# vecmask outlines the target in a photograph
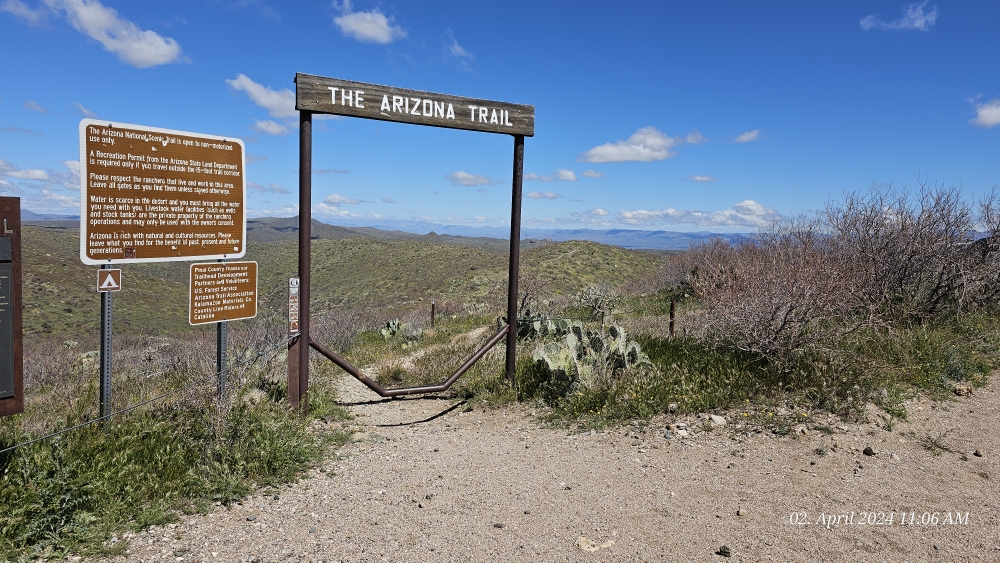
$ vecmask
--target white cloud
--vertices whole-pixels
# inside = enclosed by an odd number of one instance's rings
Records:
[[[556,175],[559,180],[568,181],[576,181],[578,180],[574,172],[570,170],[564,169],[557,169]]]
[[[563,197],[562,195],[557,193],[551,192],[530,192],[524,195],[528,196],[527,197],[535,199],[558,199]]]
[[[264,185],[255,182],[249,181],[247,183],[247,189],[255,191],[259,193],[290,194],[293,192],[275,183],[271,183]]]
[[[453,185],[460,185],[470,187],[474,187],[484,185],[490,185],[494,182],[491,178],[484,176],[470,174],[461,170],[445,176]]]
[[[274,135],[283,135],[288,134],[291,130],[283,124],[270,120],[263,120],[254,119],[255,124],[249,127],[253,130],[260,133]]]
[[[350,174],[350,170],[338,169],[317,169],[313,170],[313,174],[319,175],[338,174],[345,175]]]
[[[45,108],[36,102],[30,100],[23,103],[22,106],[27,109],[33,111],[46,114],[50,113],[48,109]]]
[[[264,155],[260,155],[248,153],[245,156],[247,164],[251,164],[260,162],[265,161],[269,161],[269,158]]]
[[[693,210],[679,210],[671,209],[650,211],[641,209],[633,211],[620,211],[615,217],[620,222],[629,225],[658,224],[672,225],[687,224],[705,227],[749,227],[754,228],[764,226],[781,217],[779,213],[752,200],[745,200],[724,211],[705,212]]]
[[[591,178],[601,178],[604,176],[604,172],[591,170],[587,170],[581,174],[582,177]]]
[[[696,182],[715,182],[716,178],[711,176],[701,175],[695,175],[690,178]]]
[[[599,208],[595,208],[588,211],[587,212],[590,216],[601,217],[609,215],[609,212],[603,209]]]
[[[936,5],[928,12],[923,12],[930,0],[926,0],[922,3],[907,5],[904,9],[903,17],[897,21],[889,22],[882,21],[875,13],[860,19],[860,27],[866,31],[873,29],[896,31],[911,31],[915,30],[926,32],[935,24],[937,16]]]
[[[401,27],[394,25],[392,19],[386,17],[378,8],[368,12],[353,12],[350,0],[344,0],[342,9],[343,15],[334,18],[334,22],[346,36],[350,37],[362,42],[368,42],[382,44],[388,44],[397,39],[406,37],[406,33]]]
[[[667,136],[653,127],[644,127],[637,131],[625,141],[620,140],[614,143],[607,143],[593,148],[580,155],[578,160],[588,162],[618,162],[633,161],[648,162],[662,160],[676,156],[675,152],[670,152],[671,148],[677,145],[681,140],[677,138]]]
[[[990,128],[1000,124],[1000,98],[995,98],[983,104],[977,104],[976,108],[977,116],[973,119],[969,122],[979,127]]]
[[[181,47],[174,39],[162,36],[151,30],[142,30],[134,23],[121,17],[115,9],[104,6],[99,0],[44,0],[51,10],[64,12],[69,22],[80,32],[100,42],[106,50],[114,53],[124,62],[140,69],[183,60]]]
[[[697,130],[694,130],[685,136],[685,142],[689,144],[700,144],[704,142],[708,142],[710,140],[705,137]]]
[[[332,194],[323,199],[324,203],[332,205],[351,205],[363,203],[363,201],[361,200],[349,198],[338,194]]]
[[[30,8],[20,0],[5,0],[0,6],[0,12],[6,12],[23,18],[31,25],[39,25],[43,23],[47,20],[49,14],[45,10],[40,8],[36,10]]]
[[[80,181],[81,163],[77,160],[68,160],[61,163],[67,168],[69,176],[62,184],[68,189],[79,190],[81,186]]]
[[[40,137],[44,136],[43,132],[39,131],[35,131],[30,129],[21,128],[13,125],[10,125],[0,128],[0,132],[7,133],[22,134],[29,137]]]
[[[240,72],[234,80],[226,79],[226,83],[232,88],[245,92],[252,102],[268,111],[271,116],[277,118],[295,117],[299,114],[295,109],[295,94],[288,88],[277,91],[256,82]]]
[[[752,142],[759,140],[760,129],[756,129],[754,130],[748,131],[741,134],[735,138],[735,142],[739,143],[743,143]]]
[[[5,161],[0,160],[0,177],[5,177],[26,180],[48,180],[49,176],[45,170],[37,169],[21,169]]]
[[[392,199],[388,197],[384,197],[383,199],[382,197],[382,201],[388,204],[392,204],[396,203],[395,200]]]
[[[534,181],[551,182],[555,180],[555,178],[547,176],[541,176],[536,173],[532,172],[524,175],[524,180],[529,181]]]
[[[75,104],[78,108],[80,112],[84,117],[89,118],[96,118],[97,114],[82,105],[81,103],[75,102]]]
[[[469,59],[473,61],[476,60],[474,54],[466,50],[460,46],[454,38],[452,38],[452,43],[449,49],[451,54],[456,57],[461,58],[465,58]]]

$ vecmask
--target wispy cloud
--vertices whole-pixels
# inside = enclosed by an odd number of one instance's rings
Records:
[[[327,204],[334,205],[353,205],[363,203],[365,201],[351,198],[337,194],[332,194],[324,198],[323,202]]]
[[[462,171],[458,171],[444,176],[454,185],[460,185],[469,187],[473,187],[493,184],[493,179],[486,176],[475,175]]]
[[[81,114],[82,115],[87,118],[96,118],[97,114],[85,107],[79,102],[74,102]]]
[[[564,197],[562,195],[554,192],[531,192],[524,194],[528,197],[534,199],[559,199]]]
[[[755,129],[750,131],[745,132],[737,136],[734,140],[737,143],[744,143],[758,141],[760,134],[760,129]]]
[[[395,200],[392,199],[388,197],[384,197],[383,199],[382,197],[382,201],[388,204],[392,204],[396,203]]]
[[[254,119],[255,123],[249,128],[260,133],[272,135],[284,135],[289,133],[291,129],[282,124],[272,120],[262,120]]]
[[[250,164],[266,161],[269,161],[269,158],[263,155],[261,155],[246,153],[245,158],[247,163]]]
[[[143,30],[131,21],[120,16],[115,9],[105,6],[98,0],[44,0],[45,5],[54,13],[61,13],[77,31],[99,42],[106,50],[115,54],[121,61],[138,68],[145,68],[185,60],[180,46],[176,40],[162,36],[152,30]]]
[[[250,181],[247,181],[247,189],[260,193],[291,194],[292,192],[288,189],[281,186],[275,183],[269,183],[265,185]]]
[[[383,44],[389,44],[395,40],[406,37],[405,31],[400,27],[394,24],[393,19],[386,17],[378,8],[367,12],[353,12],[350,0],[344,0],[341,9],[342,15],[334,18],[334,22],[345,36],[364,42]]]
[[[43,133],[40,131],[36,131],[29,129],[20,128],[13,125],[8,125],[0,129],[0,133],[8,133],[19,134],[24,135],[30,137],[42,137]]]
[[[705,137],[697,130],[691,130],[693,131],[686,135],[684,139],[686,143],[691,144],[697,145],[709,141],[709,139]]]
[[[609,212],[603,209],[599,208],[595,208],[585,212],[590,215],[597,217],[601,217],[609,215]]]
[[[985,128],[991,128],[1000,124],[1000,98],[996,98],[982,104],[976,104],[976,108],[977,116],[969,121],[971,124]]]
[[[47,21],[49,14],[46,10],[41,8],[37,9],[31,9],[20,0],[6,0],[0,4],[0,12],[5,12],[25,19],[28,24],[33,25],[41,25]]]
[[[30,101],[26,101],[21,105],[26,109],[45,114],[50,114],[49,110],[34,101],[28,100]]]
[[[593,148],[580,155],[578,160],[586,162],[597,162],[602,163],[634,161],[645,162],[658,161],[676,156],[676,152],[669,151],[682,140],[676,137],[670,137],[652,127],[645,127],[638,130],[626,140],[620,140],[614,143],[606,143]]]
[[[629,225],[678,225],[685,224],[706,227],[743,227],[752,228],[764,226],[781,217],[779,213],[752,200],[745,200],[728,209],[720,211],[707,212],[692,210],[676,210],[671,208],[663,210],[648,210],[640,209],[632,211],[622,211],[616,214],[615,218],[620,222]]]
[[[312,172],[317,175],[323,175],[334,174],[345,175],[350,174],[350,170],[340,169],[317,169]]]
[[[556,175],[559,180],[566,181],[577,181],[578,179],[573,171],[566,169],[557,169]]]
[[[695,175],[690,178],[696,182],[715,182],[716,178],[711,176],[703,175]]]
[[[582,177],[589,178],[601,178],[604,176],[604,172],[600,171],[591,170],[587,170],[581,174]]]
[[[234,89],[245,92],[252,102],[268,111],[273,118],[297,117],[298,113],[295,109],[295,94],[289,89],[275,90],[254,81],[240,72],[235,79],[226,79],[226,83]]]
[[[920,31],[927,32],[935,24],[937,17],[937,9],[935,5],[928,13],[923,10],[930,1],[926,0],[924,2],[911,4],[904,7],[902,19],[889,22],[881,20],[877,14],[871,14],[861,19],[859,23],[862,29],[866,31],[876,29],[894,31]]]

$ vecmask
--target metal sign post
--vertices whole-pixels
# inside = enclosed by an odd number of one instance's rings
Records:
[[[98,289],[101,293],[101,329],[100,352],[100,418],[109,418],[112,411],[111,399],[112,387],[111,377],[112,369],[112,314],[113,292],[110,288],[110,284],[105,283],[108,288],[103,290],[99,284]],[[100,267],[104,270],[110,270],[110,265],[105,264]],[[116,290],[121,288],[120,282],[116,285]],[[109,273],[105,279],[112,279]]]
[[[376,85],[299,73],[296,77],[296,108],[300,113],[299,184],[298,335],[289,346],[288,363],[288,396],[291,407],[305,413],[307,409],[309,363],[309,349],[313,348],[383,397],[391,397],[444,391],[488,351],[506,336],[506,376],[513,383],[516,357],[517,309],[524,146],[524,137],[534,136],[534,110],[532,106]],[[312,117],[314,113],[329,114],[510,135],[514,136],[514,150],[507,323],[448,378],[440,385],[398,389],[385,389],[337,354],[311,338],[309,321],[310,299],[311,241]]]

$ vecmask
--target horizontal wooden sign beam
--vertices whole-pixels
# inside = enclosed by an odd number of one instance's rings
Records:
[[[534,106],[448,95],[337,79],[300,73],[296,75],[296,110],[415,124],[530,137],[534,135]]]

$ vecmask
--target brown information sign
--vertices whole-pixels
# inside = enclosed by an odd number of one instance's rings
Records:
[[[534,106],[470,98],[357,82],[298,73],[296,77],[296,109],[322,113],[416,124],[531,137],[534,133]]]
[[[24,404],[23,385],[22,297],[20,198],[14,197],[0,197],[0,216],[2,223],[0,230],[0,416],[22,413]]]
[[[257,262],[204,263],[195,263],[190,266],[189,324],[196,325],[252,318],[257,315]]]
[[[101,269],[97,271],[97,291],[102,292],[121,291],[122,276],[121,278],[122,273],[121,269]]]
[[[246,226],[245,213],[245,152],[242,140],[194,133],[88,119],[80,122],[81,156],[81,260],[87,264],[122,263],[242,257],[245,253]]]

